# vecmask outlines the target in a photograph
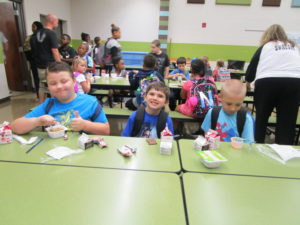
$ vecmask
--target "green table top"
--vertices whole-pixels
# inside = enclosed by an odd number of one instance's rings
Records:
[[[120,89],[130,89],[130,85],[128,80],[122,77],[113,77],[115,78],[109,77],[101,77],[97,79],[95,79],[95,82],[91,83],[91,87],[93,88],[104,89],[113,89],[111,88]]]
[[[299,210],[300,206],[300,181],[291,179],[281,179],[241,176],[235,176],[217,175],[193,173],[187,173],[183,175],[184,190],[187,204],[188,220],[190,225],[282,225],[298,225],[300,220]]]
[[[15,140],[10,144],[0,145],[0,161],[7,161],[24,162],[37,163],[56,164],[76,166],[123,169],[136,170],[161,171],[166,172],[179,172],[181,169],[177,146],[175,140],[173,143],[172,155],[160,155],[160,140],[157,140],[158,144],[156,145],[149,145],[144,138],[117,137],[113,136],[103,136],[105,141],[108,145],[108,147],[103,149],[95,145],[82,153],[69,156],[60,160],[54,160],[46,161],[50,159],[45,153],[54,148],[60,146],[66,146],[72,149],[79,149],[78,140],[79,135],[76,133],[68,133],[69,138],[66,142],[63,138],[53,139],[49,138],[47,133],[37,132],[38,133],[33,133],[29,136],[39,135],[37,136],[46,138],[30,152],[26,154],[26,150],[30,148],[30,145],[23,146]],[[116,149],[126,144],[138,147],[137,152],[131,157],[123,157]],[[28,140],[29,135],[23,136]]]
[[[175,174],[165,173],[158,173],[135,171],[128,171],[54,166],[12,163],[2,163],[0,165],[0,185],[1,189],[0,200],[0,212],[1,224],[6,225],[35,225],[39,224],[48,225],[54,225],[58,224],[65,225],[122,225],[126,224],[131,225],[164,225],[168,224],[181,225],[186,224],[179,177]]]
[[[245,175],[260,176],[275,177],[296,178],[300,179],[300,159],[293,159],[289,161],[284,165],[279,162],[264,155],[256,148],[253,143],[252,149],[248,144],[244,144],[243,149],[237,150],[231,147],[230,143],[226,142],[222,142],[218,150],[228,161],[223,163],[219,168],[215,168],[211,169],[207,168],[201,163],[200,158],[196,153],[194,149],[194,145],[193,140],[185,140],[181,139],[183,140],[179,140],[179,147],[181,155],[182,166],[185,171],[192,172],[210,173],[231,174]]]

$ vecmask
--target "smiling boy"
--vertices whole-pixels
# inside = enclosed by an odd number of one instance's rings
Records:
[[[209,111],[206,116],[202,124],[201,128],[206,132],[210,129],[216,130],[219,134],[222,141],[230,142],[231,137],[240,137],[244,139],[248,143],[254,142],[254,123],[253,118],[250,113],[242,109],[243,101],[246,94],[246,86],[240,81],[235,79],[231,79],[226,81],[222,87],[219,97],[222,104],[222,108],[214,108]]]
[[[49,126],[59,123],[74,131],[82,131],[95,134],[109,135],[110,131],[109,124],[101,105],[100,105],[95,97],[83,94],[76,94],[74,90],[75,80],[70,66],[64,62],[54,62],[49,65],[46,77],[49,91],[52,97],[47,99],[44,103],[36,107],[35,109],[28,113],[23,117],[17,119],[11,124],[13,132],[17,134],[24,134],[29,132],[39,126]]]
[[[131,114],[127,122],[126,126],[121,135],[121,136],[136,137],[156,138],[160,138],[161,131],[167,127],[170,131],[174,134],[172,121],[168,114],[164,112],[164,107],[167,103],[168,105],[170,89],[161,82],[155,82],[151,83],[147,89],[146,94],[144,98],[147,104],[146,107],[142,106],[136,111]]]

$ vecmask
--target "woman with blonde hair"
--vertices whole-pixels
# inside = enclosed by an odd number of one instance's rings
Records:
[[[283,28],[279,24],[274,24],[267,29],[264,33],[261,40],[261,45],[255,53],[248,67],[246,74],[246,81],[249,82],[255,81],[254,98],[254,102],[256,110],[256,119],[255,136],[256,142],[264,143],[265,136],[268,119],[274,108],[276,108],[277,122],[276,121],[275,142],[278,144],[293,144],[295,136],[295,129],[300,99],[300,55],[298,46],[293,41],[289,40]]]

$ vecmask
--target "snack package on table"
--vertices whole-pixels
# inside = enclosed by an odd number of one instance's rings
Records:
[[[206,132],[205,137],[209,145],[209,149],[211,150],[213,149],[217,149],[219,147],[220,143],[220,137],[217,131],[210,129],[209,129],[207,133]]]
[[[0,144],[2,144],[11,143],[13,138],[12,136],[12,132],[11,127],[8,122],[5,121],[4,123],[0,124]]]
[[[88,148],[92,147],[93,145],[94,144],[92,139],[90,139],[88,135],[84,133],[82,133],[82,134],[78,139],[78,143],[80,148],[84,150],[86,150]]]
[[[117,149],[123,156],[127,157],[131,157],[133,153],[135,153],[137,150],[137,148],[129,145],[125,145],[121,146],[121,147]]]
[[[171,155],[172,153],[173,136],[171,131],[167,128],[165,128],[161,133],[160,151],[160,154],[167,155]]]
[[[104,143],[104,138],[102,137],[93,137],[92,139],[93,143],[98,145],[100,148],[104,148],[107,147],[107,143],[105,141]]]

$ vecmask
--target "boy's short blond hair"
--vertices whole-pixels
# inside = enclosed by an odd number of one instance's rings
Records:
[[[221,95],[229,94],[230,95],[241,96],[245,97],[247,91],[246,86],[246,85],[239,80],[235,79],[228,79],[230,80],[226,80],[223,85],[221,91]]]
[[[166,97],[166,101],[169,101],[170,90],[169,87],[168,87],[162,82],[154,82],[152,83],[147,87],[146,92],[146,96],[150,90],[153,89],[158,90],[156,91],[161,91]]]

